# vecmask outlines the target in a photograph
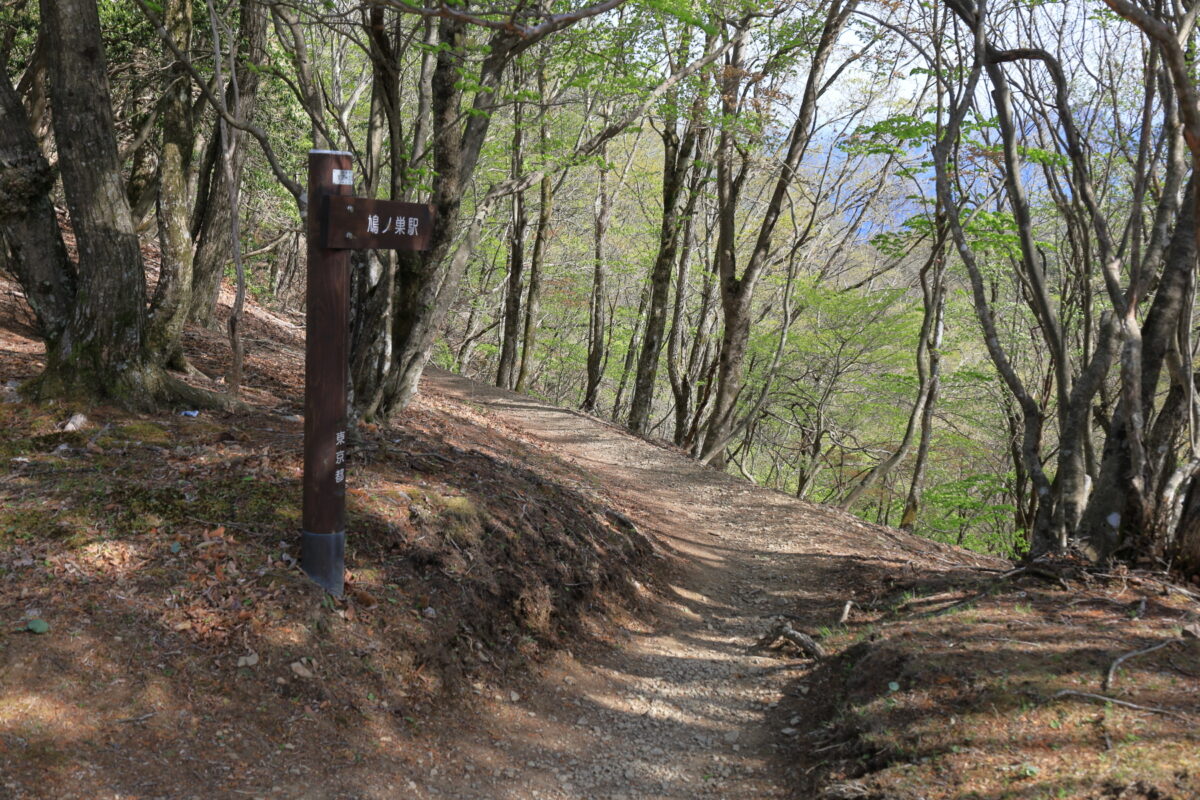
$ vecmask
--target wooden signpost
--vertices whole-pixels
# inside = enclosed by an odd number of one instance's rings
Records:
[[[429,246],[433,216],[431,206],[353,197],[352,155],[345,152],[314,150],[309,153],[307,240],[304,454],[301,566],[308,576],[332,595],[341,596],[344,588],[345,500],[347,473],[347,419],[349,287],[349,249],[425,250]]]

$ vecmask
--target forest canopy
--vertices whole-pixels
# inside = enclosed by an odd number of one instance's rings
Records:
[[[80,397],[140,406],[183,402],[236,408],[244,353],[240,322],[244,295],[287,309],[302,305],[305,155],[310,148],[351,152],[358,195],[432,204],[437,216],[427,252],[354,252],[351,309],[351,400],[356,420],[385,419],[410,403],[427,362],[609,418],[753,481],[935,538],[1009,556],[1074,553],[1095,561],[1117,558],[1200,572],[1200,437],[1194,354],[1200,112],[1191,60],[1199,4],[1101,0],[886,0],[479,2],[183,0],[8,0],[0,9],[0,268],[18,280],[47,353],[45,371],[24,388],[31,398]],[[224,325],[230,341],[227,395],[203,393],[186,382],[185,325]],[[223,279],[236,289],[230,307],[217,303]]]

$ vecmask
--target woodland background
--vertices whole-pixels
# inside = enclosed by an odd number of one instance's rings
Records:
[[[352,151],[359,194],[433,203],[438,219],[428,253],[355,253],[352,317],[352,401],[358,420],[382,419],[408,404],[426,361],[609,418],[757,482],[937,539],[1007,556],[1068,552],[1200,570],[1200,437],[1195,376],[1196,194],[1192,175],[1200,131],[1192,58],[1198,3],[1152,1],[741,2],[461,3],[88,0],[7,0],[0,14],[0,267],[18,279],[47,352],[47,371],[24,389],[33,397],[86,396],[127,404],[235,405],[244,352],[239,319],[244,292],[287,310],[303,307],[305,154],[309,148]],[[186,323],[226,326],[230,339],[228,395],[205,394],[187,384],[180,335]],[[228,277],[239,289],[231,317],[216,318],[217,288]]]

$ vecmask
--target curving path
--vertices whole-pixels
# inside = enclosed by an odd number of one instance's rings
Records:
[[[481,709],[454,735],[445,737],[404,788],[415,797],[614,800],[784,797],[782,753],[787,736],[799,736],[820,720],[783,719],[774,710],[783,691],[801,679],[808,662],[750,654],[749,649],[771,625],[773,615],[787,615],[809,631],[836,621],[846,600],[870,598],[876,577],[915,565],[956,565],[965,555],[743,482],[698,464],[673,449],[642,440],[597,419],[430,368],[425,379],[426,389],[477,408],[488,422],[540,443],[590,476],[610,504],[625,513],[679,563],[668,600],[650,628],[629,622],[618,646],[597,654],[565,654],[547,667],[539,683],[526,692],[481,698]]]

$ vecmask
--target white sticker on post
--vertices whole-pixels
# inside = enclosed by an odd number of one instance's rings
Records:
[[[344,185],[353,186],[353,174],[352,170],[338,170],[336,169],[332,171],[332,180],[335,185]]]

